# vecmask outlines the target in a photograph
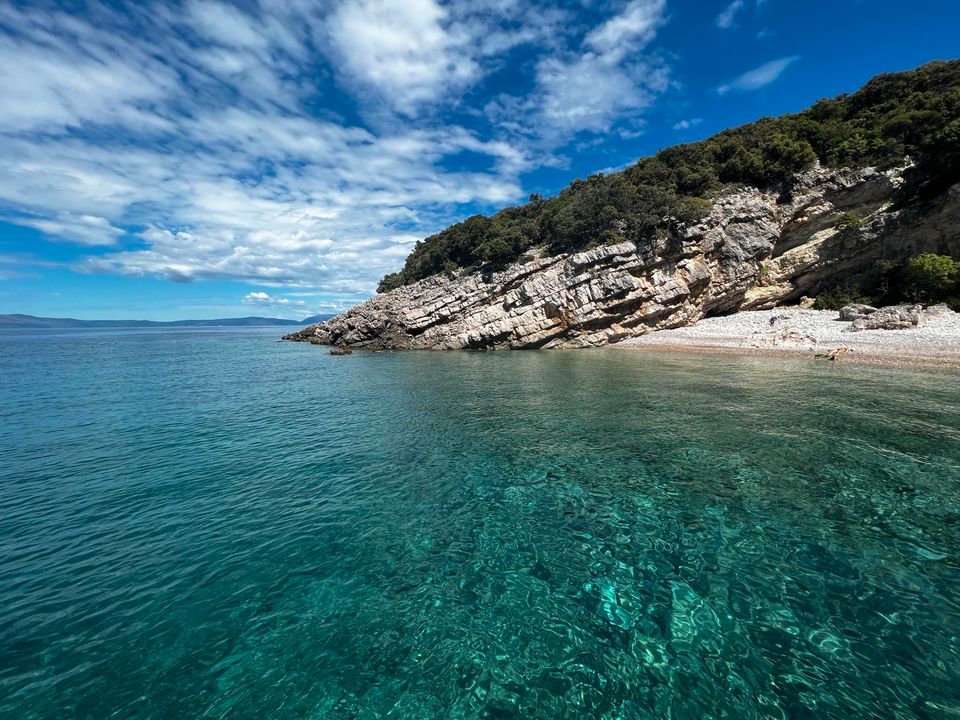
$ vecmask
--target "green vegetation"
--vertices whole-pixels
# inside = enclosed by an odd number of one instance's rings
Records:
[[[914,71],[878,76],[855,94],[820,101],[804,112],[772,118],[731,129],[700,142],[668,148],[641,160],[622,172],[579,179],[550,200],[533,194],[527,204],[502,210],[490,217],[475,215],[418,243],[400,272],[386,276],[378,289],[383,292],[454,267],[495,269],[519,257],[533,247],[543,246],[552,254],[630,240],[642,245],[704,217],[716,196],[726,188],[741,184],[788,189],[790,176],[819,162],[827,167],[895,166],[908,155],[919,162],[906,191],[931,198],[960,179],[960,61],[933,62]]]
[[[866,294],[859,283],[847,283],[832,287],[818,294],[813,308],[820,310],[839,310],[847,304],[862,304],[873,305],[878,302],[874,296]]]
[[[835,225],[836,230],[842,233],[848,230],[855,229],[861,226],[865,218],[854,212],[848,212],[841,215],[838,219]]]
[[[943,300],[960,291],[960,263],[951,257],[926,253],[912,259],[906,266],[905,270],[906,284],[906,293],[909,298],[917,302],[927,302]]]
[[[879,261],[871,271],[859,277],[846,280],[819,293],[815,305],[816,309],[837,310],[849,303],[862,303],[878,306],[909,302],[928,304],[943,302],[960,312],[960,262],[948,256],[925,253],[901,263],[888,260]]]

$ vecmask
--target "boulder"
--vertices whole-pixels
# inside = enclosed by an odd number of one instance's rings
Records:
[[[840,310],[839,320],[851,322],[859,320],[877,312],[877,308],[864,304],[855,303],[846,305]]]
[[[881,308],[863,318],[855,320],[847,330],[851,331],[872,330],[878,329],[889,330],[901,330],[921,327],[924,323],[924,313],[921,305],[904,306],[892,306]]]
[[[944,304],[938,304],[923,309],[924,316],[927,320],[945,318],[950,318],[955,317],[957,313]]]

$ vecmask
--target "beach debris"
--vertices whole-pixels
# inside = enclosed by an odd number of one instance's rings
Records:
[[[832,361],[836,361],[838,357],[845,354],[854,352],[853,348],[845,347],[846,346],[833,349],[827,352],[814,354],[816,359],[826,359]]]
[[[817,338],[809,333],[803,331],[796,326],[797,317],[787,314],[782,314],[769,317],[769,329],[765,332],[758,330],[753,333],[757,335],[762,335],[762,340],[775,346],[780,342],[793,343],[803,343],[818,344]]]
[[[807,296],[802,296],[798,305],[800,309],[812,309],[816,301],[815,299]]]
[[[818,344],[818,339],[811,334],[792,329],[788,329],[779,333],[772,338],[775,345],[777,342],[798,343],[803,343]]]

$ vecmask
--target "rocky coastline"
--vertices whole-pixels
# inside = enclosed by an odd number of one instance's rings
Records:
[[[286,340],[352,348],[445,350],[597,347],[635,339],[652,332],[689,326],[705,318],[798,303],[802,296],[813,296],[838,279],[865,272],[880,259],[898,260],[927,251],[960,256],[960,184],[931,200],[900,203],[898,194],[912,165],[907,161],[899,168],[883,171],[872,168],[836,170],[817,168],[798,174],[789,188],[778,192],[745,187],[718,197],[705,219],[640,246],[631,242],[601,246],[576,254],[532,255],[497,272],[462,271],[437,275],[373,298],[334,318],[285,336]],[[853,215],[859,219],[855,226],[842,220]]]

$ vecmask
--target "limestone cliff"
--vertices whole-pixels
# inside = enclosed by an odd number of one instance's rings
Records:
[[[285,337],[289,340],[384,349],[538,348],[599,346],[660,329],[685,325],[708,316],[741,310],[768,308],[814,294],[834,280],[868,270],[879,258],[902,259],[925,251],[960,255],[960,185],[955,185],[935,200],[899,206],[893,204],[910,164],[890,171],[813,169],[798,175],[789,192],[778,194],[747,187],[720,197],[703,221],[640,246],[628,242],[577,253],[529,259],[497,272],[435,276],[372,298],[337,317]],[[863,219],[858,225],[837,222],[849,212]]]

